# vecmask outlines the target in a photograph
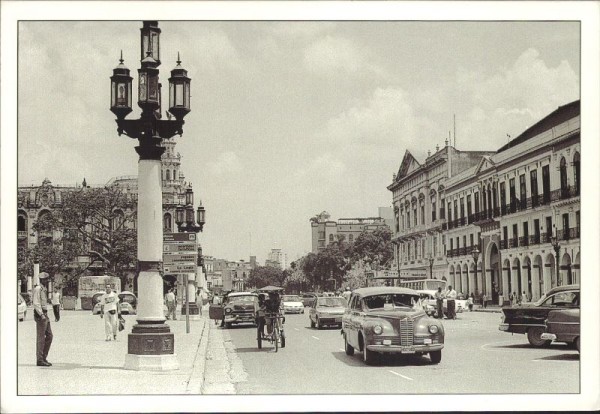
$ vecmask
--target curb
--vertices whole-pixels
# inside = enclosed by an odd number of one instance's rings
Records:
[[[493,313],[502,313],[502,310],[500,309],[491,309],[487,308],[489,309],[475,309],[472,311],[476,312]]]
[[[204,374],[206,359],[205,357],[208,346],[209,326],[210,319],[204,318],[204,322],[202,328],[201,339],[194,358],[193,367],[185,390],[185,394],[201,394],[202,389],[204,382]]]

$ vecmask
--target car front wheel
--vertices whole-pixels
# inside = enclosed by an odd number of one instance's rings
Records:
[[[431,351],[429,354],[430,358],[432,363],[437,364],[441,361],[442,354],[440,349],[437,351]]]
[[[544,328],[540,327],[532,327],[527,330],[527,338],[530,344],[535,347],[541,347],[547,345],[551,343],[551,341],[541,339],[541,335],[545,332]]]
[[[316,328],[320,330],[321,329],[321,325],[318,317],[317,316],[316,323]]]
[[[345,353],[350,356],[354,355],[354,347],[353,347],[348,343],[346,335],[344,335],[345,345]]]

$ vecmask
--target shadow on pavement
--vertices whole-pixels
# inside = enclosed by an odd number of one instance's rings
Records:
[[[53,370],[61,370],[86,369],[117,370],[121,370],[124,368],[121,366],[91,366],[83,365],[75,363],[61,363],[53,362],[51,367],[39,367],[40,369]],[[37,367],[37,364],[19,364],[20,367]]]
[[[524,349],[539,350],[543,349],[562,350],[566,350],[570,348],[568,345],[562,344],[555,344],[539,347],[535,347],[527,343],[521,344],[499,345],[491,345],[487,348],[504,349]]]
[[[537,360],[549,360],[570,361],[578,361],[580,360],[580,356],[579,352],[574,354],[564,354],[556,355],[545,357],[537,358]]]
[[[274,347],[270,346],[263,346],[262,350],[257,348],[258,347],[240,348],[235,348],[236,353],[252,353],[265,352],[269,352],[272,348],[274,351]]]
[[[377,359],[374,366],[387,366],[391,367],[406,366],[429,366],[427,365],[435,366],[428,357],[410,356],[403,355],[381,354]],[[355,351],[355,355],[351,356],[346,355],[345,352],[332,352],[332,354],[335,358],[349,366],[367,366],[362,359],[363,357],[362,352]]]

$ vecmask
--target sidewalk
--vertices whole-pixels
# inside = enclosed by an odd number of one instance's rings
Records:
[[[48,358],[53,367],[37,367],[35,353],[36,326],[31,312],[27,313],[27,320],[18,324],[18,348],[17,389],[18,395],[97,395],[116,394],[120,395],[133,394],[200,394],[203,384],[206,349],[208,345],[208,310],[205,306],[200,320],[190,320],[190,334],[186,333],[185,317],[167,321],[175,338],[175,353],[179,362],[179,370],[161,372],[124,370],[123,366],[127,349],[127,336],[135,322],[136,315],[124,315],[126,322],[126,329],[119,333],[117,341],[105,341],[104,330],[104,320],[88,311],[61,311],[61,322],[50,321],[54,337]]]
[[[480,305],[474,305],[473,310],[473,311],[478,312],[500,313],[502,313],[502,308],[498,305],[489,305],[488,304],[486,308],[482,308],[484,307]]]

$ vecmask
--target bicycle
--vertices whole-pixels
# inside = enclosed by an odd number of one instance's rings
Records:
[[[284,317],[277,313],[267,313],[264,316],[265,326],[268,329],[266,334],[262,332],[260,324],[258,324],[258,332],[257,337],[258,349],[262,349],[262,341],[264,340],[273,344],[275,348],[275,352],[277,352],[279,347],[284,348],[285,346],[285,334],[283,328],[283,323]]]

